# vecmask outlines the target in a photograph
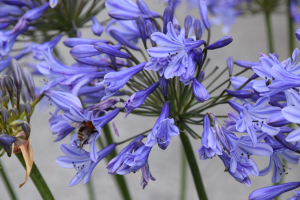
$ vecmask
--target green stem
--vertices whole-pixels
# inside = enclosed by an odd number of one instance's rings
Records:
[[[267,27],[267,33],[268,41],[269,49],[269,53],[274,53],[273,37],[272,31],[272,27],[270,17],[270,12],[266,11],[265,12],[265,16]]]
[[[179,123],[180,130],[182,130],[180,134],[180,138],[182,142],[183,146],[192,174],[194,181],[195,186],[200,200],[206,200],[208,199],[206,193],[202,180],[201,176],[196,159],[195,158],[194,151],[192,148],[190,141],[188,137],[183,131],[184,129],[180,125]]]
[[[187,176],[185,175],[187,175],[186,166],[187,165],[185,153],[183,149],[182,150],[182,161],[181,176],[182,174],[181,179],[181,187],[180,200],[184,200],[185,199],[186,189]]]
[[[124,200],[130,200],[131,199],[128,187],[127,186],[126,182],[123,176],[119,175],[114,175],[114,177],[116,181],[120,191],[121,191]],[[112,144],[114,142],[112,137],[112,133],[111,132],[108,124],[106,124],[102,129],[106,140],[106,144]],[[108,161],[117,156],[117,153],[115,149],[107,156]]]
[[[87,184],[88,191],[89,195],[89,199],[91,200],[95,200],[95,195],[93,185],[92,178],[90,178],[89,182]]]
[[[6,175],[5,171],[2,165],[1,164],[0,162],[0,168],[1,166],[0,172],[3,179],[5,185],[8,191],[9,195],[11,199],[16,200],[17,198],[13,189],[7,176]]]
[[[293,51],[295,47],[294,46],[295,42],[294,41],[295,36],[294,33],[294,27],[293,20],[290,14],[290,9],[289,4],[290,6],[290,0],[288,1],[287,10],[288,19],[289,31],[289,56],[292,56]]]
[[[32,171],[31,169],[30,177],[35,185],[35,186],[39,192],[43,200],[54,200],[54,198],[44,179],[38,169],[34,162],[33,161]],[[25,169],[26,169],[26,165],[22,155],[21,153],[16,153],[18,154],[15,154]]]

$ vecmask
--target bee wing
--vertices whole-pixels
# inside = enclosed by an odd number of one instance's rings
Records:
[[[78,122],[75,121],[71,123],[70,122],[70,126],[78,129],[85,126],[85,123],[84,122],[80,122],[76,121]]]
[[[89,129],[87,128],[82,131],[82,135],[90,136],[94,131],[93,129]]]

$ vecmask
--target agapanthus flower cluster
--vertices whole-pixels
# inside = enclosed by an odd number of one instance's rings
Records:
[[[160,15],[148,9],[147,5],[141,0],[135,3],[130,0],[124,0],[122,4],[114,0],[108,0],[105,5],[110,10],[108,14],[113,18],[102,30],[94,17],[92,31],[97,35],[101,35],[103,30],[117,41],[117,43],[101,39],[77,38],[70,38],[63,41],[66,46],[71,48],[70,53],[76,62],[70,66],[64,65],[54,56],[52,51],[61,36],[57,36],[52,40],[41,45],[32,46],[34,57],[41,61],[37,65],[38,73],[47,77],[47,81],[40,91],[58,107],[49,120],[51,131],[57,135],[55,142],[62,140],[68,135],[72,134],[69,144],[64,144],[60,147],[67,157],[59,157],[56,163],[62,167],[74,167],[79,173],[70,181],[70,186],[77,184],[82,180],[87,183],[94,167],[100,160],[114,150],[116,144],[111,146],[108,151],[102,150],[98,151],[96,144],[101,136],[101,129],[111,121],[116,134],[120,136],[113,119],[121,112],[126,112],[125,117],[131,113],[136,114],[140,113],[159,116],[152,130],[148,133],[146,142],[142,142],[144,135],[137,137],[112,160],[107,167],[110,174],[119,174],[124,175],[141,169],[143,189],[150,180],[155,180],[150,171],[148,159],[151,150],[156,143],[163,151],[168,147],[172,137],[180,135],[178,114],[174,112],[174,103],[172,96],[177,88],[169,89],[171,81],[178,77],[178,83],[189,88],[190,97],[186,101],[202,103],[209,99],[209,94],[198,77],[203,66],[207,52],[224,47],[233,41],[229,35],[211,44],[207,41],[201,39],[203,30],[202,23],[206,25],[207,30],[210,31],[208,18],[205,4],[199,4],[202,20],[187,15],[183,29],[174,18],[175,4],[171,0],[163,14],[163,28],[161,29],[157,19]],[[132,50],[140,51],[144,57],[146,57],[142,50],[135,45],[140,38],[150,57],[150,61],[141,62],[133,55]],[[120,96],[129,95],[128,101],[124,101]],[[157,102],[152,112],[148,109]],[[129,87],[131,91],[123,89],[125,85]],[[151,71],[159,72],[155,77]],[[148,48],[147,40],[153,46]],[[121,102],[125,103],[123,108],[119,106]],[[87,162],[83,165],[78,163]]]
[[[35,103],[36,97],[34,92],[35,88],[33,80],[31,76],[26,69],[21,69],[17,63],[16,59],[12,59],[10,70],[11,70],[11,75],[5,75],[0,78],[1,107],[0,116],[1,120],[0,127],[0,148],[1,152],[0,155],[2,158],[6,153],[8,157],[11,157],[12,153],[17,154],[23,154],[17,157],[24,159],[26,167],[26,177],[24,182],[19,186],[21,187],[25,184],[28,178],[32,168],[33,164],[33,151],[31,145],[31,138],[30,133],[31,131],[30,120],[33,110],[32,105]]]
[[[204,131],[202,137],[202,145],[198,152],[201,159],[211,158],[216,155],[220,157],[224,164],[226,169],[236,180],[249,186],[251,182],[248,175],[260,176],[264,176],[271,172],[274,165],[272,180],[273,183],[279,183],[283,175],[288,173],[291,168],[286,167],[287,163],[297,165],[300,157],[299,142],[300,135],[297,127],[293,128],[292,123],[298,124],[299,122],[299,82],[300,78],[298,70],[300,65],[297,61],[299,50],[295,49],[291,58],[279,62],[277,53],[271,53],[267,55],[260,53],[259,63],[244,61],[235,61],[229,56],[227,63],[228,69],[231,70],[234,64],[253,70],[254,74],[249,79],[239,76],[234,76],[230,77],[231,83],[235,90],[226,90],[229,95],[235,98],[227,102],[236,112],[228,111],[228,116],[229,120],[226,119],[223,127],[212,114],[208,114],[214,127],[212,131],[207,115],[204,119]],[[285,192],[293,189],[299,187],[299,183],[287,183],[281,185],[260,189],[253,192],[248,199],[271,199]],[[270,161],[267,167],[259,170],[251,156],[256,155],[265,157],[269,157]],[[239,137],[236,135],[236,131],[245,135]],[[220,144],[225,151],[221,152]]]

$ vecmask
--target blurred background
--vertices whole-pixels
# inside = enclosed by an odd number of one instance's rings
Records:
[[[89,199],[87,186],[80,183],[73,187],[69,187],[70,180],[76,173],[74,169],[65,169],[60,167],[55,163],[55,159],[63,154],[60,149],[60,143],[69,143],[69,136],[60,142],[52,143],[56,136],[50,132],[48,121],[50,117],[49,113],[54,111],[54,107],[47,107],[41,110],[38,106],[31,119],[32,131],[31,136],[35,162],[56,199]],[[149,159],[150,171],[157,181],[151,181],[144,190],[140,184],[141,173],[130,174],[125,177],[133,200],[141,199],[148,200],[158,199],[169,200],[179,199],[181,176],[182,145],[179,137],[174,137],[168,148],[164,151],[156,147],[152,149]],[[228,33],[233,37],[233,42],[225,48],[209,52],[208,56],[211,60],[206,69],[206,75],[217,66],[221,68],[204,85],[214,80],[217,74],[226,67],[226,58],[231,55],[235,60],[244,60],[258,62],[259,53],[268,53],[265,18],[262,14],[239,16],[237,22]],[[235,200],[248,199],[249,194],[256,189],[272,185],[271,179],[272,173],[264,177],[249,176],[252,182],[250,187],[239,183],[224,170],[225,168],[221,160],[217,157],[205,161],[197,159],[198,164],[209,200]],[[15,156],[11,158],[4,156],[0,160],[2,166],[7,172],[18,198],[23,200],[42,199],[30,179],[22,188],[18,188],[19,184],[23,182],[25,177],[25,171]],[[102,160],[94,169],[91,180],[95,191],[96,199],[104,199],[117,200],[122,198],[112,176],[108,174],[106,167],[106,160]],[[120,113],[115,120],[120,136],[113,135],[115,141],[117,142],[133,136],[153,127],[157,118],[142,117],[131,114],[124,120],[124,113]],[[271,15],[275,45],[275,52],[279,54],[279,60],[282,61],[288,57],[288,23],[287,15],[283,13],[277,13]],[[183,27],[184,17],[188,14],[200,18],[197,7],[190,11],[184,5],[176,10],[175,16]],[[189,168],[187,168],[186,199],[192,200],[198,198]],[[300,168],[290,164],[288,174],[284,176],[284,182],[300,181]],[[62,44],[64,37],[58,46],[59,55],[65,64],[70,64],[74,61],[69,53],[69,49]],[[158,0],[145,0],[150,9],[161,14],[166,6]],[[223,37],[221,25],[212,28],[211,43]],[[221,105],[208,111],[218,115],[225,115],[231,109],[227,106]],[[260,170],[264,168],[269,164],[269,158],[254,158]],[[89,28],[81,29],[82,38],[97,38]],[[0,180],[0,199],[9,199],[5,186]],[[190,138],[192,143],[195,154],[198,158],[197,151],[201,145],[201,141]],[[108,18],[106,10],[97,16],[98,21],[103,21]],[[215,80],[214,87],[229,77],[225,73],[220,79]],[[281,196],[281,200],[293,197],[292,191]],[[198,134],[202,134],[202,126],[192,126]],[[35,83],[42,85],[44,80],[36,78]],[[118,152],[128,143],[116,147]],[[235,66],[234,74],[243,69]],[[213,94],[217,95],[225,88],[221,88]],[[243,75],[248,77],[253,74],[249,72]],[[105,32],[100,38],[107,38]],[[29,56],[21,61],[31,58]],[[296,41],[296,47],[300,44]],[[222,122],[223,118],[218,120]]]

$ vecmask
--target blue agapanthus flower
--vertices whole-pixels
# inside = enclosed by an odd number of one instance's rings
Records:
[[[88,134],[84,135],[82,135],[83,143],[86,144],[90,144],[89,151],[91,159],[91,160],[96,161],[97,157],[96,139],[100,136],[101,132],[101,128],[110,121],[119,113],[120,109],[118,108],[100,117],[94,115],[93,111],[89,111],[85,113],[84,113],[82,109],[78,108],[79,107],[70,106],[69,112],[67,113],[63,113],[63,118],[73,127],[78,128],[78,129],[82,127],[80,124],[85,123],[88,128],[92,130],[93,131]],[[72,141],[75,145],[79,145],[80,141],[78,135],[74,134],[76,137],[77,135],[76,140]]]
[[[267,144],[262,142],[257,142],[255,146],[253,146],[253,144],[249,136],[242,136],[239,138],[233,134],[232,133],[230,134],[225,134],[225,136],[229,144],[230,148],[230,154],[231,158],[230,167],[231,172],[233,173],[237,170],[238,164],[238,163],[242,164],[245,163],[245,164],[253,167],[253,170],[251,170],[251,173],[256,176],[260,175],[259,174],[259,170],[256,164],[252,158],[249,156],[254,155],[265,157],[269,157],[273,152],[273,150],[271,146]],[[262,138],[266,136],[266,135],[267,134],[263,133],[258,137],[258,141],[260,141]]]
[[[157,58],[167,58],[170,60],[168,64],[164,70],[164,75],[166,79],[172,78],[175,76],[180,76],[187,71],[189,67],[193,67],[189,61],[189,55],[193,49],[198,47],[204,44],[204,40],[198,40],[194,41],[190,39],[185,39],[185,36],[177,35],[177,34],[171,21],[167,25],[167,34],[159,33],[161,32],[156,32],[151,35],[151,39],[157,43],[161,47],[152,47],[147,50],[150,56]]]
[[[95,158],[95,160],[92,160],[89,152],[75,146],[71,146],[64,144],[61,145],[61,150],[67,155],[65,156],[61,156],[57,158],[56,157],[56,162],[60,167],[67,168],[74,168],[77,172],[75,176],[71,179],[69,186],[74,186],[77,184],[82,181],[84,185],[85,184],[89,182],[92,172],[97,164],[104,158],[110,154],[114,149],[116,145],[115,144],[111,144],[96,153]]]
[[[118,169],[116,173],[122,175],[128,174],[132,172],[135,172],[140,169],[147,163],[148,163],[148,158],[152,147],[148,147],[143,144],[134,152],[132,153],[127,153],[127,154],[126,158],[122,164],[122,166]]]
[[[267,106],[270,100],[270,96],[266,96],[257,100],[257,101],[253,106],[249,103],[244,104],[244,107],[239,104],[233,101],[229,101],[229,103],[233,109],[234,109],[239,112],[240,118],[236,123],[236,130],[240,132],[244,132],[246,131],[249,135],[252,141],[254,146],[257,144],[257,137],[256,132],[258,131],[262,131],[267,133],[270,135],[275,135],[279,132],[279,128],[272,127],[269,125],[265,123],[265,120],[272,115],[279,114],[282,110],[278,107],[271,106]]]
[[[169,119],[169,106],[167,102],[166,102],[163,107],[161,113],[154,126],[153,127],[152,131],[148,134],[147,139],[146,145],[144,145],[148,147],[152,147],[157,143],[159,144],[158,145],[161,149],[165,150],[169,144],[171,140],[171,137],[177,136],[179,134],[179,130],[177,126],[175,125],[174,124],[174,119]]]
[[[201,146],[199,150],[198,151],[200,158],[201,159],[205,160],[211,158],[216,155],[222,155],[222,149],[220,144],[214,136],[214,133],[210,126],[210,121],[208,116],[207,115],[204,117],[203,128],[203,132],[201,140]]]
[[[134,152],[132,151],[136,151],[139,147],[143,145],[142,142],[144,136],[138,136],[133,140],[123,149],[122,150],[118,155],[109,162],[106,168],[109,170],[108,174],[117,174],[118,169],[122,166],[127,157],[128,152],[130,154]]]
[[[239,182],[248,186],[252,185],[251,184],[251,181],[249,177],[251,175],[251,171],[255,170],[253,166],[246,163],[238,163],[236,169],[234,173],[230,170],[227,170],[230,168],[230,164],[231,160],[229,156],[223,151],[221,155],[218,155],[219,157],[222,161],[226,169],[224,170],[227,171],[233,178],[234,176],[235,180]]]

